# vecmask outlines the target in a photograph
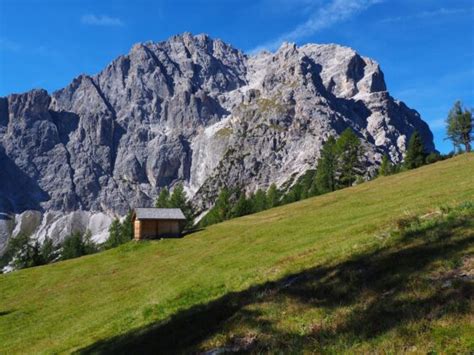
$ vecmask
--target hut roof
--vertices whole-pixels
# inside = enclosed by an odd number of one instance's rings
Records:
[[[157,219],[178,220],[185,220],[186,218],[180,208],[136,208],[135,211],[136,219],[140,220],[151,219]]]

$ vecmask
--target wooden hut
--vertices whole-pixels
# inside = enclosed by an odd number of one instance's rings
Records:
[[[136,208],[132,216],[132,220],[134,228],[134,240],[161,238],[164,237],[179,237],[184,227],[186,219],[180,208]]]

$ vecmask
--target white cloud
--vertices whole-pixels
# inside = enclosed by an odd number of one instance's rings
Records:
[[[259,46],[250,51],[250,52],[254,53],[265,49],[269,50],[273,50],[277,48],[285,41],[296,41],[302,38],[310,36],[322,29],[327,28],[335,24],[348,19],[375,4],[384,1],[382,0],[332,0],[327,4],[316,9],[305,22],[299,25],[294,29],[284,34],[273,40]]]
[[[102,15],[86,14],[81,17],[81,21],[82,23],[87,25],[104,26],[123,26],[124,24],[120,18],[108,16],[109,15]]]

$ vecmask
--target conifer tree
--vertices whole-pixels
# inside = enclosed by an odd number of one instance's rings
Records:
[[[449,113],[447,120],[446,119],[447,138],[451,140],[456,150],[460,151],[460,146],[463,145],[465,146],[465,152],[471,152],[471,146],[473,127],[472,110],[463,109],[461,102],[457,101]]]
[[[336,142],[336,152],[338,156],[338,172],[339,176],[338,179],[340,187],[351,187],[356,180],[357,176],[363,174],[362,165],[360,160],[362,155],[362,149],[360,141],[356,134],[355,134],[351,128],[346,128]]]
[[[379,170],[379,174],[383,176],[387,176],[392,174],[393,172],[393,166],[390,160],[387,155],[384,155],[382,159],[382,162]]]
[[[124,243],[133,239],[133,230],[132,215],[132,211],[129,211],[121,224],[120,229],[120,243]]]
[[[420,135],[416,129],[410,138],[407,149],[405,157],[404,166],[407,169],[412,169],[417,168],[424,165],[425,159],[426,154],[425,153],[423,142]]]
[[[336,176],[337,162],[336,145],[336,141],[334,137],[330,136],[326,143],[324,145],[321,152],[321,156],[318,162],[316,174],[315,179],[315,189],[320,193],[324,193],[334,191],[336,187]]]
[[[160,192],[160,193],[155,203],[155,207],[158,208],[169,208],[170,206],[170,195],[169,191],[165,186]]]
[[[265,210],[267,205],[266,196],[265,192],[263,190],[259,189],[258,189],[253,197],[252,202],[252,212],[256,213]]]
[[[216,201],[215,205],[219,219],[219,221],[223,221],[227,220],[230,216],[231,209],[230,200],[230,196],[231,198],[230,191],[225,186],[221,191]]]
[[[61,260],[65,260],[75,258],[85,255],[84,245],[81,234],[79,232],[75,232],[65,238],[62,244]]]
[[[232,210],[232,217],[238,217],[250,214],[252,213],[252,204],[250,200],[246,198],[245,193],[240,193],[240,195],[235,205]]]
[[[279,193],[277,188],[275,184],[271,184],[267,192],[266,200],[267,202],[267,208],[271,208],[275,207],[279,205]]]
[[[107,240],[104,245],[105,249],[108,249],[116,247],[121,244],[122,244],[122,230],[120,222],[118,218],[117,218],[112,221],[112,222],[109,228],[109,236]]]
[[[187,221],[186,224],[186,228],[192,227],[193,223],[193,214],[191,205],[187,199],[184,189],[183,185],[180,183],[175,186],[171,195],[169,199],[169,204],[168,202],[169,207],[174,208],[180,208],[185,216]]]

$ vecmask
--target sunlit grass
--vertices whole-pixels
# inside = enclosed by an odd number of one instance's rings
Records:
[[[162,322],[197,305],[204,305],[227,295],[254,287],[317,267],[334,265],[376,249],[389,242],[383,233],[394,228],[397,220],[404,216],[426,214],[443,205],[452,205],[474,198],[474,153],[393,176],[381,178],[355,187],[218,224],[184,238],[126,244],[119,248],[98,254],[0,276],[0,353],[21,352],[27,353],[72,351]],[[254,319],[257,312],[265,322],[257,323],[255,332],[277,346],[304,349],[324,343],[290,337],[295,344],[273,343],[271,332],[261,331],[261,327],[304,336],[313,328],[316,337],[333,336],[337,330],[337,344],[327,344],[337,351],[353,343],[354,335],[343,328],[345,320],[353,311],[354,305],[342,305],[333,311],[330,307],[311,307],[293,297],[286,298],[277,292],[271,297],[263,296],[261,305],[249,305],[248,313],[235,313],[235,317]],[[422,339],[426,331],[420,323],[407,323],[405,328],[387,330],[370,339],[362,337],[355,348],[364,351],[389,344],[394,336],[393,349],[400,349],[397,342],[405,338],[397,332],[414,332],[414,339]],[[430,325],[430,332],[442,334],[466,322],[466,318],[440,319]],[[199,339],[202,346],[220,345],[232,338],[228,333],[215,330],[208,335],[209,339]],[[430,289],[413,285],[417,293],[407,293],[406,297],[423,299],[430,296]],[[358,295],[369,301],[377,299],[377,293],[369,288]],[[341,285],[340,294],[351,294],[351,282]],[[448,347],[456,348],[456,339],[442,336]],[[241,333],[252,337],[252,327],[246,324]],[[348,277],[357,279],[361,275],[349,273]],[[459,326],[461,335],[469,331]],[[282,317],[283,307],[290,316]],[[232,330],[232,321],[224,325]],[[452,325],[444,328],[442,321]],[[464,317],[473,317],[468,312]]]

